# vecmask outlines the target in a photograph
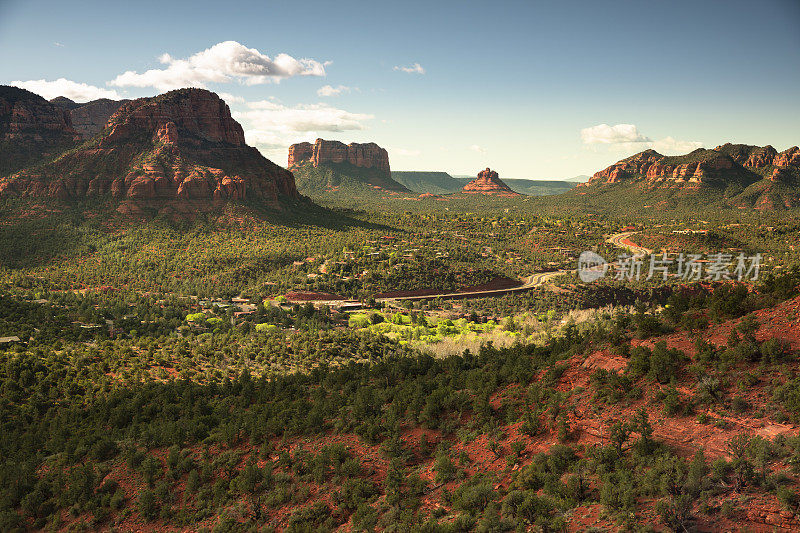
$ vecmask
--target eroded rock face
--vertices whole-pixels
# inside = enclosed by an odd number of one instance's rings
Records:
[[[786,181],[795,176],[800,168],[800,149],[793,147],[779,154],[773,147],[768,145],[763,147],[738,144],[724,144],[712,150],[699,149],[685,156],[667,157],[653,150],[647,150],[622,160],[595,174],[584,186],[612,184],[624,181],[644,180],[645,185],[660,187],[687,187],[691,188],[738,183],[745,186],[767,176],[774,181]]]
[[[301,143],[294,144],[289,147],[288,164],[288,169],[307,161],[311,161],[314,151],[314,145],[307,142],[303,142]]]
[[[70,117],[73,127],[81,136],[84,140],[89,139],[98,133],[103,130],[110,117],[123,105],[131,101],[129,100],[123,100],[119,101],[107,99],[99,99],[85,103],[77,103],[65,97],[59,97],[50,101],[52,103],[69,110]]]
[[[773,161],[773,165],[777,167],[800,167],[800,150],[796,145],[776,155]]]
[[[69,111],[53,104],[41,97],[26,90],[14,87],[0,86],[0,176],[20,169],[42,158],[53,156],[77,143],[81,138],[72,125]]]
[[[103,132],[82,147],[35,171],[24,171],[0,181],[0,195],[43,196],[71,199],[108,194],[116,198],[140,201],[156,200],[180,203],[186,201],[209,205],[228,200],[258,199],[277,206],[282,198],[299,198],[292,174],[263,157],[255,148],[245,145],[243,129],[231,116],[228,106],[215,93],[198,89],[183,89],[152,98],[136,99],[125,104],[113,114]]]
[[[318,139],[313,144],[305,142],[292,145],[289,149],[288,167],[291,168],[305,162],[311,162],[314,167],[328,163],[338,164],[343,163],[348,163],[357,167],[373,169],[384,171],[388,174],[390,170],[388,152],[374,143],[351,143],[347,145],[341,142]]]
[[[488,168],[478,173],[477,177],[462,188],[462,192],[472,194],[485,194],[508,197],[521,196],[521,194],[514,191],[507,186],[499,177],[498,173]]]

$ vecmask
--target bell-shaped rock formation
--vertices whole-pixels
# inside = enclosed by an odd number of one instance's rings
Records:
[[[462,190],[463,193],[474,194],[483,194],[507,197],[523,196],[521,194],[514,191],[500,179],[498,173],[487,168],[479,173],[477,178],[466,184]]]

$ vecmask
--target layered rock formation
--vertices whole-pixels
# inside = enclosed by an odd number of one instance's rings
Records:
[[[360,168],[367,168],[385,172],[389,176],[390,172],[388,152],[374,143],[351,143],[347,145],[341,142],[318,139],[313,145],[306,142],[292,145],[289,149],[288,168],[292,168],[308,161],[315,167],[325,164],[334,164],[347,163]]]
[[[54,156],[77,143],[81,136],[73,128],[69,111],[52,104],[41,97],[24,89],[0,85],[0,176],[16,171],[32,163]]]
[[[664,156],[653,150],[646,150],[622,160],[595,174],[584,186],[590,186],[639,181],[648,186],[657,187],[699,188],[707,186],[726,186],[733,184],[748,186],[766,177],[774,181],[787,183],[797,176],[800,165],[800,149],[793,147],[779,153],[773,147],[768,145],[763,147],[739,144],[724,144],[712,150],[698,149],[684,156]]]
[[[499,177],[498,173],[488,168],[478,173],[477,178],[466,184],[462,190],[463,193],[474,194],[484,194],[507,197],[523,196],[521,194],[514,191],[505,184]]]
[[[300,190],[305,194],[313,194],[326,191],[336,191],[343,185],[347,188],[353,186],[360,187],[364,186],[396,192],[410,192],[407,188],[392,178],[389,163],[388,152],[375,143],[355,143],[345,144],[341,142],[317,139],[314,144],[305,142],[292,145],[289,149],[288,166],[294,173]]]
[[[683,195],[691,195],[693,191],[704,191],[729,205],[762,209],[780,209],[800,206],[800,150],[796,146],[779,153],[773,146],[758,146],[726,143],[711,150],[699,149],[682,156],[664,156],[653,150],[647,150],[626,158],[595,174],[583,187],[594,188],[616,184],[629,184],[648,189],[676,189]]]
[[[89,139],[104,129],[105,126],[110,117],[123,105],[131,101],[129,100],[123,100],[119,101],[107,99],[99,99],[84,103],[77,103],[65,97],[57,97],[49,102],[69,110],[71,121],[74,129],[80,134],[83,139]]]
[[[256,199],[280,208],[281,199],[298,198],[292,174],[263,157],[256,149],[246,145],[242,128],[231,116],[228,106],[216,94],[200,89],[182,89],[151,98],[142,98],[125,103],[112,115],[103,131],[77,149],[64,154],[53,162],[0,180],[0,195],[56,197],[62,199],[78,199],[109,194],[115,198],[133,201],[155,201],[181,208],[191,203],[190,209],[202,208],[228,200]]]

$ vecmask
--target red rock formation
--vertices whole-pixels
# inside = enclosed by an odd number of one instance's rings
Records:
[[[263,157],[256,149],[246,145],[242,128],[231,116],[228,106],[215,94],[201,89],[183,89],[155,97],[138,99],[125,104],[111,117],[103,133],[80,148],[35,171],[25,171],[0,181],[0,195],[43,196],[71,199],[108,194],[116,198],[139,201],[160,200],[180,203],[191,201],[201,206],[229,200],[257,199],[279,207],[281,198],[299,198],[292,174]]]
[[[131,101],[125,100],[118,101],[107,99],[100,99],[84,103],[77,103],[65,97],[58,97],[50,101],[50,102],[64,108],[68,109],[73,127],[81,135],[84,140],[89,139],[98,133],[103,130],[110,117],[123,105]]]
[[[26,90],[14,87],[0,86],[0,152],[0,176],[15,171],[43,158],[53,156],[76,143],[81,138],[72,126],[69,111],[48,102],[43,98]]]
[[[522,196],[521,194],[514,191],[507,186],[499,177],[498,173],[487,168],[478,174],[477,178],[469,182],[462,190],[463,193],[474,194],[486,194],[498,196],[509,197]]]
[[[383,171],[388,175],[390,171],[388,152],[374,143],[351,143],[347,145],[338,141],[329,141],[318,138],[313,145],[306,142],[292,145],[289,149],[288,167],[292,168],[308,161],[315,167],[324,164],[331,163],[335,164],[348,163],[361,168],[368,168]]]
[[[676,188],[685,189],[714,188],[725,191],[729,185],[735,184],[741,192],[725,200],[740,207],[754,207],[758,209],[781,209],[800,205],[800,148],[792,147],[779,153],[770,145],[763,147],[728,143],[711,150],[699,149],[683,156],[664,156],[652,150],[647,150],[624,159],[595,174],[588,182],[578,187],[594,187],[624,182],[647,188]]]
[[[654,150],[647,150],[622,160],[607,168],[594,174],[583,186],[589,186],[600,183],[616,183],[631,178],[635,175],[646,175],[652,179],[657,179],[666,174],[672,172],[672,169],[657,164],[664,157]]]
[[[289,147],[288,164],[288,169],[294,167],[306,161],[311,161],[314,151],[314,145],[307,142],[301,142],[303,143],[294,144]]]
[[[650,149],[622,160],[595,174],[584,186],[604,185],[627,181],[644,180],[644,185],[662,187],[683,187],[724,186],[733,182],[747,185],[759,180],[762,176],[771,175],[773,180],[778,181],[794,174],[793,168],[800,168],[800,149],[794,147],[779,153],[770,145],[762,147],[746,145],[724,144],[712,150],[699,149],[685,156],[666,157]]]
[[[786,166],[800,167],[800,150],[796,145],[776,155],[773,161],[773,165],[777,167],[788,167]]]

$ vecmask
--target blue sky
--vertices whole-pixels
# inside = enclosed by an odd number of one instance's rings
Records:
[[[61,93],[80,101],[103,95],[128,98],[154,95],[175,86],[203,86],[224,95],[249,140],[268,157],[285,166],[287,144],[318,137],[358,142],[373,141],[388,149],[393,170],[444,170],[456,174],[474,174],[489,165],[508,178],[556,179],[591,173],[625,156],[652,146],[663,153],[682,153],[699,146],[712,147],[725,142],[772,144],[780,151],[800,141],[800,0],[766,0],[756,3],[736,0],[485,2],[205,2],[60,2],[0,0],[0,82],[22,85],[49,98]]]

